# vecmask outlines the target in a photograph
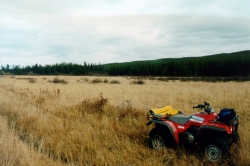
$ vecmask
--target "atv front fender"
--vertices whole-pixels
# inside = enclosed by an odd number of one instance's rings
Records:
[[[198,143],[201,139],[211,136],[216,136],[221,138],[228,137],[226,136],[230,135],[227,131],[226,129],[221,128],[214,126],[206,125],[202,125],[199,129],[196,135],[196,140]]]
[[[179,137],[178,132],[174,124],[170,121],[161,121],[156,119],[152,119],[146,124],[149,125],[152,123],[155,123],[155,126],[159,128],[162,128],[166,133],[167,134],[172,138],[175,143],[179,143]]]

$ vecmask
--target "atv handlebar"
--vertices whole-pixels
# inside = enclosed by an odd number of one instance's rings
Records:
[[[195,108],[202,108],[200,109],[205,108],[205,105],[201,104],[197,104],[199,105],[192,107]]]
[[[204,102],[204,104],[197,104],[199,105],[192,107],[195,108],[204,109],[205,112],[210,113],[215,112],[213,110],[208,102]]]
[[[199,105],[192,107],[195,108],[202,108],[200,109],[208,107],[211,105],[209,103],[205,101],[204,104],[197,104]]]

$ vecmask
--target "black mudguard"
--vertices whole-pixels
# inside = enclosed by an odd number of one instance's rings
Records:
[[[155,123],[155,126],[160,128],[164,128],[162,129],[164,130],[169,133],[169,134],[172,138],[175,143],[178,143],[176,138],[175,137],[174,132],[170,126],[170,125],[164,122],[165,121],[160,121],[156,119],[151,119],[148,123],[147,121],[147,125],[150,125],[151,123]]]
[[[198,142],[205,138],[212,136],[216,136],[222,138],[226,137],[227,135],[228,137],[228,134],[226,130],[226,129],[221,128],[213,126],[205,125],[203,126],[201,126],[197,132],[195,139],[196,142]]]

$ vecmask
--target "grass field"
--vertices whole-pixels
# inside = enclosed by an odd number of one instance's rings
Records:
[[[153,126],[146,126],[146,114],[149,109],[169,105],[189,115],[195,112],[191,107],[207,100],[218,113],[221,108],[228,107],[235,108],[240,117],[239,133],[241,137],[240,148],[235,146],[231,148],[232,157],[227,163],[217,163],[217,165],[250,165],[250,82],[218,82],[214,83],[200,82],[161,81],[152,79],[144,79],[142,84],[132,78],[120,77],[95,77],[59,76],[56,80],[54,76],[1,76],[0,81],[0,165],[119,165],[188,165],[216,165],[205,160],[199,150],[191,151],[181,147],[159,151],[149,149],[146,140],[147,134]]]

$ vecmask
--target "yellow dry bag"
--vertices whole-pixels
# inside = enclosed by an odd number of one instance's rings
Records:
[[[161,108],[156,108],[149,110],[149,111],[147,115],[148,118],[155,118],[153,117],[158,118],[166,118],[167,116],[174,115],[178,113],[178,110],[173,109],[172,106],[165,106]]]

